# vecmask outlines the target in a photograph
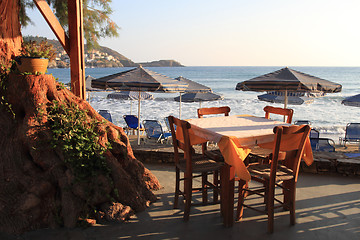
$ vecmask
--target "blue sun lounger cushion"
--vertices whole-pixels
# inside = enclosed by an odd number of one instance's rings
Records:
[[[123,117],[127,125],[124,129],[127,133],[128,135],[132,134],[130,133],[135,134],[135,130],[139,129],[138,128],[138,117],[135,115],[123,115]],[[140,121],[140,133],[141,135],[144,134],[144,130],[143,126]]]

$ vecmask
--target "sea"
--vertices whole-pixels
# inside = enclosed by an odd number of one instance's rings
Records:
[[[181,103],[181,119],[197,118],[197,108],[204,107],[229,106],[231,109],[230,115],[249,114],[256,116],[264,116],[263,108],[268,105],[282,108],[284,104],[270,103],[258,100],[257,96],[263,93],[247,91],[239,91],[235,90],[237,83],[243,81],[268,73],[281,69],[282,67],[259,67],[255,66],[251,67],[235,67],[191,66],[189,67],[149,67],[148,69],[165,75],[174,78],[181,76],[205,85],[212,88],[213,92],[222,95],[224,99],[215,101],[207,102]],[[288,108],[292,108],[294,111],[293,121],[300,120],[309,120],[312,127],[320,131],[320,137],[325,137],[332,138],[337,144],[339,141],[339,137],[344,137],[345,133],[346,124],[352,122],[360,122],[360,108],[342,105],[341,101],[346,97],[352,96],[360,93],[360,67],[293,67],[289,66],[290,68],[343,85],[341,93],[330,93],[323,97],[315,98],[312,103],[299,105],[288,105]],[[126,125],[123,119],[123,115],[130,114],[138,115],[138,101],[110,99],[107,99],[107,95],[115,91],[87,92],[88,101],[95,110],[110,110],[114,124],[122,127]],[[165,129],[167,129],[163,119],[170,115],[179,117],[179,102],[174,101],[174,97],[179,96],[179,93],[152,93],[154,96],[154,100],[142,100],[140,106],[141,120],[150,119],[159,120]],[[120,72],[131,68],[86,68],[85,75],[97,78]],[[50,69],[47,71],[61,82],[66,83],[70,82],[70,69]]]

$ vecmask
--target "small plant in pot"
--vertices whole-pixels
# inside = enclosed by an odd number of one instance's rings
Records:
[[[55,58],[55,50],[53,49],[53,45],[45,41],[38,42],[34,41],[29,41],[27,42],[23,42],[21,51],[20,56],[16,57],[17,67],[20,73],[36,74],[44,74],[47,70],[48,63]]]

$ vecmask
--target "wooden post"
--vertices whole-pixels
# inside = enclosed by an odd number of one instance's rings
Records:
[[[61,25],[55,15],[46,1],[47,0],[34,0],[34,2],[37,7],[52,30],[60,43],[68,54],[69,54],[70,50],[69,45],[69,39]]]
[[[71,82],[71,89],[74,94],[79,97],[85,100],[86,99],[85,84],[85,65],[84,58],[83,25],[83,21],[82,0],[68,0],[68,7],[69,37],[68,37],[52,11],[50,7],[45,0],[33,0],[39,10],[56,36],[59,41],[62,45],[69,56],[70,60]]]
[[[83,21],[82,0],[68,0],[69,35],[70,57],[71,79],[71,89],[74,94],[85,100],[86,95],[85,88],[85,63],[84,58],[83,25]]]

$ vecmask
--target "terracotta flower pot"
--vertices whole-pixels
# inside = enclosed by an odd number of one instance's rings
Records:
[[[18,70],[22,73],[33,73],[33,74],[37,73],[44,74],[46,73],[49,60],[45,58],[24,57],[23,57],[20,57],[17,62],[17,66]]]

